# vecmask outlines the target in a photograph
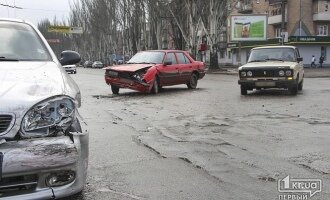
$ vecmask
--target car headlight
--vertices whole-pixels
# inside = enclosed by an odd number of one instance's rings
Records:
[[[67,97],[58,97],[50,99],[41,102],[37,104],[27,112],[23,118],[21,126],[21,137],[37,137],[50,135],[57,131],[61,131],[65,132],[66,129],[70,127],[74,119],[75,115],[75,104],[71,98]]]
[[[282,70],[279,71],[279,76],[284,76],[285,72]]]
[[[247,74],[247,76],[251,77],[253,75],[252,71],[248,71]]]
[[[246,77],[247,73],[246,75],[246,72],[242,71],[241,74],[242,77]]]
[[[291,70],[287,70],[286,72],[286,76],[291,76],[292,75],[292,71]]]

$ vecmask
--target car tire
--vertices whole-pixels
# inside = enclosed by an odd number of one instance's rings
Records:
[[[190,89],[195,89],[197,87],[198,81],[198,75],[195,73],[193,73],[190,78],[189,82],[187,83],[187,87]]]
[[[118,93],[119,95],[119,90],[120,88],[118,86],[112,85],[111,86],[112,93],[117,95]]]
[[[302,91],[303,87],[303,85],[304,79],[302,79],[300,83],[298,85],[298,91]]]
[[[291,94],[292,95],[296,95],[298,91],[298,84],[299,86],[298,82],[299,78],[298,80],[299,77],[297,77],[297,79],[296,83],[293,84],[289,89],[289,90]]]
[[[158,79],[156,76],[151,90],[151,93],[155,94],[159,93],[159,88]]]
[[[247,88],[245,86],[241,85],[240,87],[241,91],[241,95],[247,95]]]

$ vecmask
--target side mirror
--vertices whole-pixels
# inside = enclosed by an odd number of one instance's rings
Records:
[[[171,65],[172,65],[172,62],[170,61],[165,61],[164,64],[164,66]]]
[[[297,60],[299,62],[303,61],[303,58],[302,57],[298,57]]]
[[[81,60],[80,54],[74,51],[63,51],[61,54],[60,63],[63,65],[69,65],[79,63]]]

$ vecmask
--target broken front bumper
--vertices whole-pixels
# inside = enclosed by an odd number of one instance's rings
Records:
[[[82,190],[86,181],[88,161],[88,133],[73,133],[68,136],[51,137],[31,139],[16,141],[10,141],[0,145],[0,150],[3,154],[2,175],[0,185],[0,198],[7,200],[18,199],[23,200],[60,198],[74,194]],[[57,186],[50,186],[47,182],[53,177],[65,178],[69,173],[71,176],[70,182],[64,181],[65,184]]]
[[[110,77],[106,75],[105,78],[106,83],[109,85],[114,85],[121,88],[127,88],[145,93],[146,93],[150,92],[152,85],[151,85],[147,83],[142,82],[138,82],[133,80],[123,78],[115,77]]]

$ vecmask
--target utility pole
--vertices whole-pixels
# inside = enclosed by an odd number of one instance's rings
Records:
[[[281,3],[281,12],[282,16],[281,27],[281,36],[282,40],[281,41],[282,45],[284,45],[284,41],[285,33],[284,35],[285,25],[285,1],[287,0],[282,0]]]

